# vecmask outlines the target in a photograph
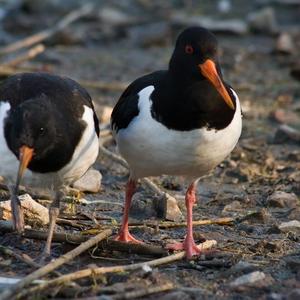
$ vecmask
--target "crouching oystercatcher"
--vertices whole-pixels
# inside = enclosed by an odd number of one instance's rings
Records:
[[[13,222],[16,230],[22,233],[24,226],[23,215],[19,200],[17,197],[19,185],[24,172],[27,168],[32,171],[41,183],[50,185],[55,191],[55,197],[50,207],[49,212],[50,221],[48,237],[43,256],[50,254],[51,242],[56,221],[59,211],[59,203],[64,194],[64,186],[70,184],[82,176],[96,160],[99,147],[99,124],[96,116],[91,98],[85,89],[76,82],[68,78],[44,73],[23,73],[12,76],[0,84],[0,154],[1,158],[0,167],[0,174],[4,175],[9,169],[9,164],[13,164],[13,158],[19,165],[15,187],[12,197],[12,208]]]
[[[123,220],[117,239],[128,242],[139,242],[128,232],[128,214],[132,197],[135,191],[137,180],[142,177],[157,176],[164,174],[175,175],[182,175],[188,178],[191,183],[186,193],[187,221],[187,233],[183,243],[174,244],[170,248],[177,250],[184,249],[188,259],[201,253],[194,241],[192,223],[192,207],[196,200],[195,192],[197,183],[200,177],[206,174],[214,168],[228,156],[237,143],[241,133],[242,124],[240,103],[237,95],[234,91],[223,79],[218,58],[218,46],[216,38],[213,34],[204,28],[198,27],[190,27],[182,32],[177,39],[176,45],[167,70],[155,72],[139,78],[129,85],[122,95],[114,108],[111,119],[111,126],[119,151],[129,164],[130,168],[130,176],[126,188],[126,196]]]

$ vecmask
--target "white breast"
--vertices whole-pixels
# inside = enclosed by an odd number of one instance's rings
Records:
[[[234,148],[240,136],[242,124],[240,104],[237,96],[233,90],[236,100],[236,111],[233,119],[229,126],[221,130],[209,130],[205,128],[188,131],[181,131],[171,130],[167,128],[162,124],[153,119],[151,115],[151,102],[149,98],[154,88],[153,86],[148,86],[139,93],[139,114],[131,122],[127,128],[119,130],[116,139],[120,153],[127,161],[131,167],[132,177],[139,178],[149,176],[155,176],[163,174],[176,175],[184,175],[196,177],[201,177],[224,160],[224,159]]]
[[[10,106],[8,102],[0,102],[0,176],[2,176],[10,180],[14,180],[16,177],[17,172],[18,168],[18,161],[11,151],[9,149],[6,142],[4,135],[4,120],[7,116],[7,112],[10,110]]]

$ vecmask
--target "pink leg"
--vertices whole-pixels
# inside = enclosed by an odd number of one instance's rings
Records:
[[[187,258],[190,259],[194,256],[198,255],[202,252],[200,250],[195,243],[193,236],[192,212],[193,206],[196,201],[196,197],[195,193],[196,189],[196,183],[198,182],[193,182],[189,187],[186,193],[185,202],[186,200],[187,216],[187,233],[185,239],[183,243],[179,243],[167,245],[168,250],[169,249],[176,250],[185,250]]]
[[[126,192],[125,205],[123,215],[122,225],[120,230],[119,233],[115,239],[115,240],[119,241],[128,242],[138,243],[142,243],[142,242],[136,239],[129,233],[128,224],[128,216],[132,198],[135,192],[136,188],[136,181],[129,179],[129,180],[126,186]]]

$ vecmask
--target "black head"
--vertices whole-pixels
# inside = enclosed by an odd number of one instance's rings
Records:
[[[45,158],[51,149],[55,146],[54,142],[58,133],[56,126],[57,121],[54,123],[55,113],[46,96],[43,95],[38,98],[32,99],[25,101],[15,108],[11,110],[5,121],[5,125],[4,132],[7,143],[10,149],[20,161],[19,175],[21,177],[26,167],[31,168],[36,162]]]
[[[189,82],[203,80],[209,80],[211,83],[219,92],[228,106],[234,109],[234,105],[222,81],[222,76],[218,61],[218,43],[216,37],[211,32],[204,28],[200,27],[190,27],[185,30],[178,36],[173,54],[170,61],[169,68],[170,72],[176,76],[180,80]]]

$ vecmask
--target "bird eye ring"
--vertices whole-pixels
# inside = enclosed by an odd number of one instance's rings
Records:
[[[188,54],[193,54],[194,50],[192,46],[190,45],[186,45],[185,48],[185,52]]]

